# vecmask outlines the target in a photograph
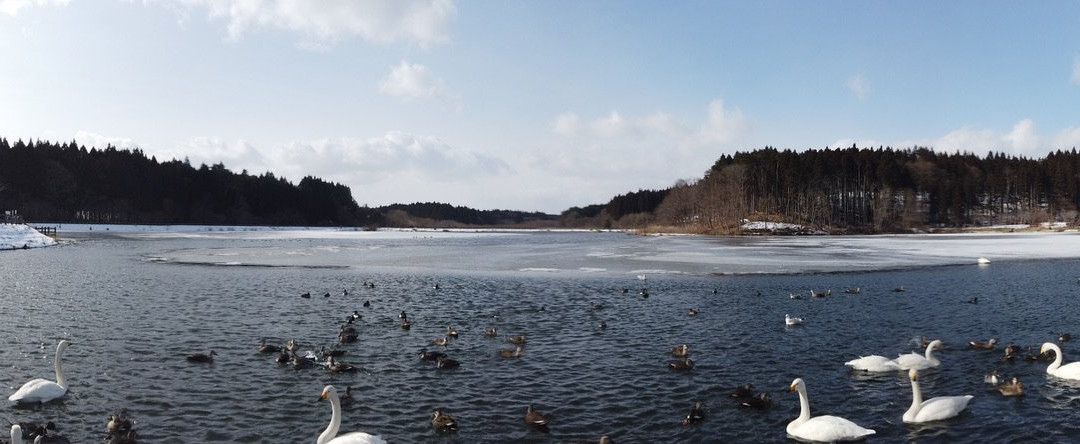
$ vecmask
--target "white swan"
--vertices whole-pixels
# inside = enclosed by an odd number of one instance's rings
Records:
[[[942,340],[934,340],[926,347],[925,356],[914,353],[904,354],[893,360],[901,370],[908,370],[912,369],[921,370],[939,366],[941,361],[933,357],[932,352],[942,346]]]
[[[25,383],[13,394],[7,399],[17,403],[47,402],[61,397],[65,395],[68,386],[63,375],[61,364],[61,357],[63,352],[71,343],[66,340],[61,340],[58,345],[55,353],[54,364],[56,382],[51,381],[41,378],[34,379]]]
[[[846,366],[849,366],[856,370],[860,370],[868,372],[888,372],[900,370],[896,362],[883,356],[875,355],[871,355],[852,360],[845,363]]]
[[[1048,342],[1043,344],[1040,349],[1040,353],[1044,353],[1049,350],[1053,350],[1055,354],[1054,360],[1048,367],[1046,371],[1050,375],[1065,379],[1080,380],[1080,361],[1062,365],[1063,356],[1062,351],[1058,345],[1053,343]]]
[[[326,399],[331,402],[332,410],[332,417],[329,425],[319,436],[317,440],[317,444],[386,444],[385,440],[378,436],[360,432],[354,432],[339,436],[337,434],[341,424],[341,411],[340,400],[335,388],[331,385],[327,385],[323,390],[319,399]]]
[[[800,378],[796,378],[789,387],[789,391],[797,391],[800,399],[800,416],[787,425],[786,430],[788,434],[799,439],[812,441],[827,442],[857,440],[876,433],[874,430],[864,428],[847,419],[829,415],[825,415],[811,418],[808,400],[804,381]]]
[[[936,397],[923,401],[917,378],[917,370],[910,368],[909,373],[913,395],[912,404],[902,417],[904,423],[919,423],[942,420],[957,416],[966,408],[973,395]]]
[[[15,424],[11,426],[10,436],[11,440],[11,444],[23,444],[24,442],[22,438],[22,430],[20,425]]]
[[[789,326],[802,324],[804,321],[804,319],[800,317],[795,317],[791,316],[787,313],[785,316],[785,324]]]

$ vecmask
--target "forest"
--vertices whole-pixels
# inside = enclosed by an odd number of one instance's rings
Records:
[[[886,147],[866,148],[852,147],[845,149],[778,150],[773,147],[721,156],[698,181],[682,181],[665,190],[643,190],[614,197],[597,215],[571,217],[564,213],[568,225],[587,220],[591,223],[618,228],[645,228],[716,234],[739,234],[742,222],[748,219],[798,224],[828,233],[889,233],[944,228],[957,228],[1059,221],[1076,226],[1080,201],[1080,157],[1075,150],[1052,152],[1040,160],[989,152],[983,158],[969,153],[940,153],[928,148],[894,149]]]
[[[1080,221],[1080,156],[1075,150],[1050,152],[1045,158],[1035,159],[992,152],[981,157],[968,153],[940,153],[925,147],[894,149],[888,147],[831,149],[781,150],[770,147],[720,156],[699,180],[680,180],[667,189],[630,191],[602,203],[569,208],[559,215],[509,210],[480,210],[434,202],[390,205],[376,208],[358,205],[347,186],[308,176],[295,184],[270,172],[257,175],[231,172],[222,164],[194,166],[180,159],[160,162],[139,150],[91,149],[71,143],[0,140],[0,210],[17,210],[24,219],[51,222],[380,227],[427,227],[612,228],[737,235],[744,220],[788,222],[826,233],[887,233],[1062,221],[1074,226]]]
[[[349,187],[308,176],[295,184],[270,172],[259,175],[232,172],[222,164],[193,166],[187,161],[172,160],[159,163],[155,157],[147,158],[141,150],[122,150],[109,146],[103,149],[87,148],[74,142],[61,144],[43,141],[15,142],[0,138],[0,211],[16,210],[23,220],[76,223],[251,225],[299,226],[396,227],[432,227],[493,226],[554,227],[558,216],[507,210],[477,210],[437,203],[396,204],[377,208],[357,205]]]

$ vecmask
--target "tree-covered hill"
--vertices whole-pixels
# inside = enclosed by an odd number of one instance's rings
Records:
[[[379,212],[357,205],[348,186],[328,182],[309,176],[294,184],[269,172],[258,176],[230,171],[221,164],[194,167],[185,161],[158,162],[154,157],[148,158],[139,150],[119,150],[111,146],[101,149],[88,149],[73,142],[61,144],[39,141],[9,143],[0,137],[0,210],[17,210],[27,220],[64,222],[257,225],[359,226],[379,224],[383,221]]]
[[[635,192],[612,199],[598,215],[591,216],[591,223],[622,228],[671,227],[690,232],[735,234],[744,219],[795,223],[835,233],[905,232],[912,229],[949,228],[1005,224],[1034,224],[1051,220],[1077,224],[1080,205],[1080,155],[1075,151],[1054,151],[1039,160],[993,152],[981,157],[968,153],[939,153],[927,148],[895,149],[884,147],[873,149],[853,147],[845,149],[812,149],[801,152],[771,148],[720,156],[700,180],[690,183],[682,182],[666,190]],[[569,225],[580,219],[563,214]]]

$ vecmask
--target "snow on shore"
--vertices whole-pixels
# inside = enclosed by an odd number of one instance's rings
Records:
[[[47,236],[43,235],[29,226],[22,224],[14,224],[2,223],[0,226],[0,250],[6,250],[43,247],[55,245],[57,241]]]

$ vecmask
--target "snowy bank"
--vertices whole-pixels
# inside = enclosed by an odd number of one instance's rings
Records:
[[[6,250],[43,247],[55,245],[57,241],[47,236],[43,235],[29,226],[22,224],[12,224],[4,223],[0,225],[0,250]]]

